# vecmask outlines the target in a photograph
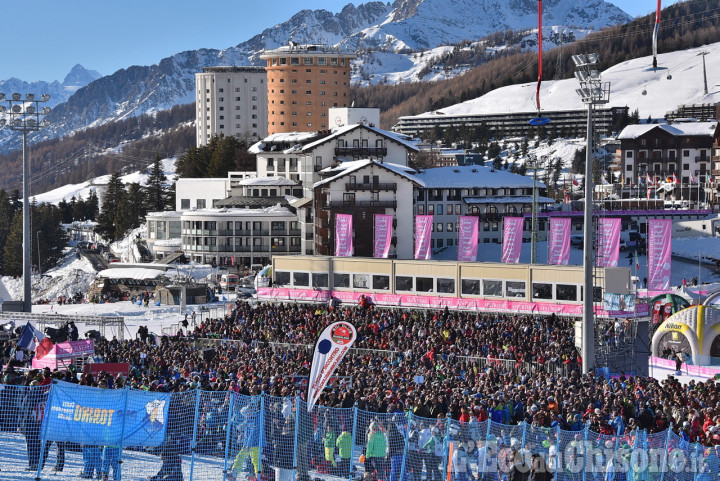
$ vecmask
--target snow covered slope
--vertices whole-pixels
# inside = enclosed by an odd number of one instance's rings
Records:
[[[610,106],[628,106],[631,112],[638,108],[641,119],[649,115],[655,118],[661,118],[669,111],[682,104],[720,103],[720,42],[703,47],[658,55],[658,70],[652,70],[652,57],[644,57],[630,60],[611,67],[602,73],[602,80],[611,83]],[[426,112],[420,116],[475,114],[515,112],[531,112],[535,110],[535,82],[499,88],[483,96],[433,112]],[[559,110],[580,109],[585,108],[575,91],[579,86],[576,79],[543,82],[540,95],[542,110]],[[708,85],[708,94],[704,94],[703,63],[698,54],[704,51],[710,52],[706,57]],[[669,73],[673,79],[667,79]]]

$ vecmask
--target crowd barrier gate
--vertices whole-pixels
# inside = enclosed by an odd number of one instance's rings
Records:
[[[0,478],[5,479],[58,479],[52,468],[62,469],[63,479],[80,479],[82,475],[105,476],[116,481],[149,479],[161,471],[181,473],[182,477],[164,477],[168,480],[216,480],[297,481],[370,479],[384,481],[506,481],[509,468],[528,469],[535,463],[544,463],[558,481],[710,481],[720,474],[720,449],[687,442],[670,429],[651,433],[641,430],[622,435],[602,435],[586,429],[571,431],[535,426],[522,422],[516,425],[491,421],[462,423],[444,418],[424,419],[409,413],[375,413],[353,408],[331,408],[315,405],[310,413],[300,397],[245,396],[232,392],[188,391],[170,394],[164,436],[160,445],[148,447],[126,445],[131,434],[122,419],[123,437],[119,445],[83,445],[83,430],[79,428],[70,441],[59,442],[49,436],[46,421],[57,386],[26,387],[0,384]],[[88,405],[119,390],[85,389],[82,401]]]

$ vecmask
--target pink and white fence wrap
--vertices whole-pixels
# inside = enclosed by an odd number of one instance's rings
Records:
[[[469,261],[473,262],[477,260],[478,241],[479,218],[474,216],[460,216],[458,226],[458,261]]]
[[[520,217],[504,217],[502,256],[501,262],[506,263],[519,263],[522,245],[522,236],[523,232],[524,218]]]
[[[353,222],[352,215],[344,214],[336,214],[335,227],[335,256],[342,257],[351,257],[353,254],[353,241],[352,234],[353,228],[352,226]]]
[[[415,232],[415,250],[414,259],[431,260],[431,242],[433,218],[433,215],[416,215]]]
[[[333,297],[344,303],[357,304],[363,293],[374,305],[383,306],[438,309],[446,306],[450,309],[491,312],[500,312],[546,314],[555,313],[561,315],[583,316],[583,306],[581,302],[567,303],[551,301],[545,302],[521,301],[494,299],[446,297],[412,294],[397,294],[367,293],[351,291],[336,291],[294,288],[268,288],[257,288],[257,297],[261,300],[309,302],[329,302]],[[635,311],[605,311],[601,305],[594,306],[594,310],[597,315],[603,317],[621,317],[648,316],[648,304],[636,304]]]
[[[571,218],[550,218],[550,228],[548,242],[548,264],[553,265],[568,265],[570,256],[570,244]]]
[[[600,218],[598,221],[598,257],[597,262],[599,267],[617,267],[619,262],[619,253],[621,226],[621,218]]]
[[[380,214],[375,214],[374,219],[374,247],[373,258],[388,258],[391,245],[392,235],[392,215]]]
[[[665,290],[670,288],[671,264],[672,242],[672,219],[649,219],[648,224],[648,290]]]

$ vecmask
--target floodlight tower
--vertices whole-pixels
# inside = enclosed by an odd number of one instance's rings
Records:
[[[596,68],[599,58],[597,54],[580,55],[571,56],[576,68],[575,77],[579,80],[580,88],[575,90],[587,108],[587,134],[585,180],[584,241],[583,245],[584,251],[583,326],[582,333],[581,354],[583,362],[582,369],[583,374],[588,373],[594,364],[595,355],[594,351],[593,266],[593,184],[592,179],[593,119],[593,106],[609,102],[610,82],[602,82],[600,73]]]
[[[4,93],[0,93],[0,102],[4,102],[8,105],[0,105],[0,114],[7,113],[8,118],[0,118],[0,127],[8,126],[11,130],[21,132],[23,140],[22,158],[23,162],[23,289],[23,312],[31,312],[32,308],[31,293],[31,261],[30,211],[29,198],[30,163],[27,141],[27,136],[29,132],[37,131],[50,124],[44,117],[52,110],[46,106],[40,107],[40,103],[47,102],[51,97],[47,94],[43,94],[37,100],[35,94],[27,93],[24,97],[19,93],[14,93],[7,99]]]

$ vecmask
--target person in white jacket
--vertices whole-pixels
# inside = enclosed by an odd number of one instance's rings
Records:
[[[458,443],[457,447],[454,451],[452,461],[452,467],[453,481],[470,481],[468,477],[469,467],[469,462],[465,444],[461,442],[462,443]]]

